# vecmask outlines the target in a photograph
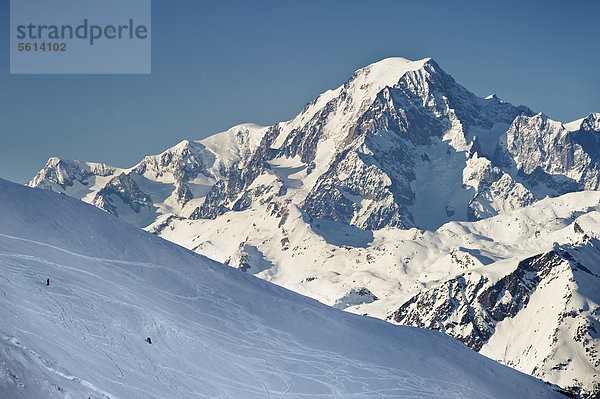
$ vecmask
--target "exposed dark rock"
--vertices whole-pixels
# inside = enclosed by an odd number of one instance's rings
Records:
[[[387,318],[398,323],[442,331],[459,339],[476,351],[480,350],[494,332],[495,325],[506,318],[514,317],[527,303],[536,286],[545,278],[552,269],[565,261],[554,250],[521,261],[515,271],[501,279],[493,285],[489,285],[486,278],[482,276],[473,280],[473,276],[462,275],[415,295]],[[457,326],[452,320],[460,320]]]
[[[91,204],[116,216],[119,216],[117,209],[112,200],[111,195],[117,196],[135,212],[139,213],[142,208],[146,208],[151,209],[153,203],[149,195],[140,189],[136,182],[128,174],[123,173],[111,179],[96,195]]]

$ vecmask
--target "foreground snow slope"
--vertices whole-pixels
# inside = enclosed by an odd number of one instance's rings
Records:
[[[550,386],[470,351],[464,345],[437,332],[399,326],[342,312],[215,262],[128,225],[80,201],[46,191],[26,188],[0,179],[0,398],[94,398],[307,397],[367,397],[541,398],[560,397]],[[152,337],[152,345],[145,342],[146,336]],[[50,277],[51,286],[43,284]]]

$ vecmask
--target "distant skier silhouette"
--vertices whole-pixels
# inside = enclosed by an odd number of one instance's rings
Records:
[[[50,281],[49,277],[46,281],[46,286],[49,286],[50,285]]]
[[[150,337],[147,337],[146,340],[149,344],[152,344],[152,341]]]

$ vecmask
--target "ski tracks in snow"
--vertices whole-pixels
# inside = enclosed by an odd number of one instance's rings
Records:
[[[133,275],[127,280],[111,287],[113,292],[99,292],[91,288],[100,275],[37,256],[0,251],[0,258],[19,260],[19,268],[8,262],[2,262],[3,266],[12,276],[1,276],[12,286],[11,278],[40,280],[41,271],[33,264],[42,264],[59,272],[64,276],[58,289],[37,288],[38,295],[49,298],[41,310],[32,302],[26,302],[21,306],[29,306],[28,310],[39,312],[50,318],[56,317],[49,304],[54,304],[59,314],[57,322],[64,330],[79,331],[79,338],[91,348],[99,349],[115,368],[114,382],[147,372],[150,367],[157,383],[180,397],[192,397],[193,380],[228,388],[214,394],[197,392],[193,397],[214,397],[309,398],[462,398],[466,397],[481,398],[486,396],[455,383],[424,378],[405,370],[383,367],[348,358],[337,353],[317,350],[304,346],[287,333],[264,326],[258,318],[244,311],[241,306],[230,301],[225,294],[211,291],[197,282],[193,285],[196,295],[179,295],[167,290],[153,289],[153,296],[159,298],[151,303],[151,311],[126,301],[129,297],[138,294],[145,283]],[[201,374],[155,361],[153,351],[132,350],[132,333],[115,336],[106,321],[112,319],[105,306],[97,306],[98,301],[146,317],[141,322],[149,329],[158,334],[155,345],[160,349],[160,340],[169,336],[177,342],[194,342],[195,356],[206,356],[200,362],[229,365],[229,376],[221,370],[204,370]],[[27,353],[47,370],[67,380],[81,384],[95,394],[116,398],[90,382],[58,369],[45,360],[43,356],[24,346],[13,336],[1,335],[3,345],[11,345]],[[83,255],[41,242],[0,234],[4,238],[31,243],[108,267],[112,265],[130,265],[144,268],[165,269],[164,265],[102,258]],[[173,302],[188,315],[184,323],[169,314]],[[122,326],[125,331],[132,326]],[[71,284],[70,279],[79,279]]]

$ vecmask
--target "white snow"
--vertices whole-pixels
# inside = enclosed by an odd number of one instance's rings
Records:
[[[218,155],[222,159],[229,161],[238,161],[244,154],[242,153],[244,149],[254,150],[258,147],[267,127],[252,123],[246,123],[235,126],[224,132],[211,135],[205,139],[197,141],[205,146],[213,153]],[[242,137],[248,142],[240,142],[240,137]]]
[[[460,343],[436,332],[398,326],[342,312],[212,261],[135,228],[84,203],[51,192],[23,187],[0,179],[0,389],[1,398],[145,398],[343,398],[470,398],[559,397],[549,386],[470,351]],[[50,287],[43,284],[50,277]]]
[[[414,61],[399,57],[391,57],[369,65],[356,71],[351,79],[345,84],[336,89],[325,92],[303,110],[300,114],[290,121],[279,124],[281,131],[273,145],[274,148],[279,148],[294,129],[303,129],[318,112],[322,111],[327,103],[331,101],[339,101],[340,95],[344,92],[343,101],[340,108],[336,108],[328,117],[323,128],[325,135],[334,137],[338,143],[346,137],[351,121],[355,121],[366,108],[372,104],[378,94],[386,87],[394,87],[405,74],[423,68],[430,58]]]
[[[585,118],[585,117],[567,123],[563,123],[563,127],[568,131],[576,131],[580,129],[581,125]]]
[[[376,301],[349,306],[346,310],[384,319],[408,299],[425,289],[465,272],[465,268],[494,282],[512,272],[521,260],[553,249],[555,243],[570,243],[581,239],[581,235],[574,232],[575,221],[589,234],[600,231],[600,192],[579,192],[543,200],[530,206],[514,210],[506,209],[504,214],[477,222],[450,222],[433,231],[401,230],[390,228],[371,232],[338,223],[321,220],[309,222],[295,205],[288,206],[289,214],[285,221],[262,206],[240,212],[230,212],[215,220],[173,220],[160,236],[215,259],[225,261],[234,253],[237,258],[246,253],[253,268],[248,272],[333,306],[353,289],[365,287],[378,297]],[[570,273],[558,274],[557,288],[541,287],[520,317],[499,324],[493,339],[484,347],[484,354],[530,373],[537,360],[537,374],[568,387],[575,377],[578,381],[593,381],[595,372],[585,360],[574,362],[571,372],[554,372],[549,361],[543,361],[544,355],[559,348],[583,355],[582,348],[574,348],[565,336],[555,345],[549,345],[548,340],[531,338],[540,334],[539,322],[547,330],[557,326],[556,320],[563,309],[556,306],[564,297],[555,293],[567,289],[577,295],[578,289],[567,285]],[[596,286],[582,293],[587,301],[600,301]],[[530,347],[527,352],[539,354],[528,359],[520,353]],[[284,250],[281,242],[286,238],[289,242]]]

